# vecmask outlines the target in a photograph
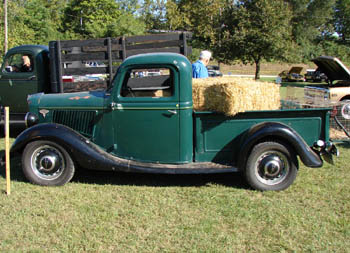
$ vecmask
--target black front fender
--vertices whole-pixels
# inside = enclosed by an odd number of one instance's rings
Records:
[[[240,169],[244,168],[248,155],[254,146],[259,143],[265,140],[279,140],[291,146],[296,152],[296,154],[300,156],[302,162],[308,167],[322,167],[323,162],[319,155],[312,150],[298,133],[287,125],[277,122],[263,122],[252,127],[242,136],[239,155],[238,156],[238,165]]]
[[[128,170],[125,162],[121,160],[119,161],[108,159],[104,151],[99,148],[88,139],[66,126],[58,124],[38,124],[22,132],[16,139],[11,148],[11,153],[21,153],[25,147],[30,142],[40,140],[50,140],[64,147],[66,150],[72,157],[75,162],[85,168],[94,168],[98,170],[113,170],[114,166],[118,166],[119,170]]]

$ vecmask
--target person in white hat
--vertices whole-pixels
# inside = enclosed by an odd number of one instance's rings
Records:
[[[200,55],[199,60],[192,64],[192,74],[193,78],[206,78],[210,75],[208,75],[208,71],[206,66],[208,65],[212,54],[210,51],[205,50],[200,53]]]

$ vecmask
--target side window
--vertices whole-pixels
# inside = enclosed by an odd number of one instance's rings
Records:
[[[121,96],[126,97],[172,97],[174,90],[174,80],[173,75],[171,69],[167,68],[141,68],[139,69],[133,69],[129,70],[124,80],[122,89]]]
[[[5,63],[4,67],[3,72],[33,72],[34,66],[33,58],[31,55],[27,54],[14,54],[5,59]]]

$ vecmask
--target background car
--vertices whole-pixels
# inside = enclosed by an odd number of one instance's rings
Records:
[[[292,82],[305,81],[305,79],[303,75],[301,75],[301,71],[303,70],[303,67],[292,67],[289,71],[287,70],[282,71],[278,76],[281,77],[283,82]]]
[[[318,68],[316,69],[307,69],[305,74],[304,77],[306,82],[319,82],[319,83],[323,82],[327,82],[328,78],[327,78],[326,74],[325,74]]]
[[[307,69],[305,74],[304,77],[306,82],[312,82],[314,78],[314,75],[316,70],[314,69]]]
[[[327,82],[328,78],[327,78],[326,74],[325,74],[318,69],[320,68],[317,68],[313,75],[313,80],[311,81],[316,82]]]
[[[207,66],[208,72],[209,77],[216,77],[220,76],[220,77],[224,75],[220,72],[220,67],[216,65],[209,65]]]

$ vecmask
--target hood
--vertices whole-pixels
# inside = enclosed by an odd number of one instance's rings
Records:
[[[27,100],[30,107],[46,108],[50,109],[57,108],[63,109],[67,108],[72,109],[80,109],[84,108],[88,109],[95,108],[99,108],[103,107],[103,104],[105,96],[105,91],[88,91],[90,92],[68,93],[46,94],[40,93],[28,96]]]
[[[325,74],[331,82],[335,81],[336,80],[350,80],[350,72],[347,68],[338,58],[329,56],[321,56],[311,60],[318,66],[318,70],[319,70]]]
[[[299,74],[300,74],[303,69],[303,67],[293,67],[289,70],[289,74],[294,74],[292,73]]]

